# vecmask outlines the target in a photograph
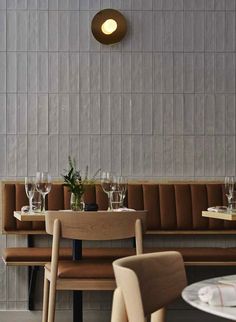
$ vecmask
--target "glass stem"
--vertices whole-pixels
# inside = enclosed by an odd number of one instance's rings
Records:
[[[30,213],[33,212],[33,204],[32,203],[33,199],[33,195],[30,199],[29,197],[29,211]]]
[[[230,197],[232,196],[228,197],[228,209],[231,210],[232,209],[232,205],[231,201],[232,197]]]
[[[43,198],[43,201],[42,212],[45,212],[45,199],[46,195],[44,194],[42,194]]]

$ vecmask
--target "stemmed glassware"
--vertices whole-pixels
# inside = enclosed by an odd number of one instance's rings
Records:
[[[36,188],[38,192],[42,195],[43,199],[42,212],[45,212],[45,198],[47,194],[51,191],[51,176],[46,172],[37,172],[36,175]]]
[[[229,177],[225,177],[225,193],[228,200],[228,210],[232,210],[232,201],[234,190],[234,177],[230,176]]]
[[[121,176],[115,176],[113,177],[112,186],[112,194],[116,195],[116,197],[112,199],[116,199],[116,204],[117,202],[116,208],[123,208],[124,206],[124,200],[126,195],[127,187],[127,180],[125,177]]]
[[[25,177],[25,191],[28,198],[29,199],[29,213],[32,213],[33,211],[33,203],[32,203],[36,187],[35,183],[35,179],[32,177]],[[25,206],[24,208],[28,208],[28,207]]]
[[[111,210],[111,198],[112,186],[112,182],[113,178],[111,174],[112,173],[106,172],[105,171],[101,173],[101,185],[103,190],[108,196],[108,211]]]

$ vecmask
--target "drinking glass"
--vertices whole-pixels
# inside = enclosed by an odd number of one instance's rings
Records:
[[[234,177],[228,176],[230,177],[225,177],[225,193],[228,200],[228,210],[231,210],[232,208],[232,203],[231,203],[233,195],[234,189]]]
[[[27,196],[29,200],[29,213],[32,213],[33,211],[33,206],[32,202],[34,195],[36,186],[35,185],[35,179],[32,177],[25,177],[25,191]]]
[[[42,195],[43,202],[42,207],[42,212],[45,212],[45,198],[47,194],[51,191],[51,176],[46,172],[37,172],[36,175],[36,188],[38,192]]]
[[[101,185],[103,190],[108,196],[108,211],[111,210],[111,200],[112,184],[112,175],[108,172],[102,172],[101,175]]]
[[[115,176],[113,177],[112,186],[112,190],[115,191],[119,192],[120,196],[120,207],[124,208],[124,200],[126,195],[127,187],[127,179],[125,177],[121,176]]]

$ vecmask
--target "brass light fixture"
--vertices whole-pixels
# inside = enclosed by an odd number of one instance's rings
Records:
[[[92,33],[96,40],[103,44],[113,44],[119,42],[125,35],[127,30],[127,26],[125,17],[118,11],[113,9],[106,9],[99,11],[94,17],[92,21],[91,26]]]

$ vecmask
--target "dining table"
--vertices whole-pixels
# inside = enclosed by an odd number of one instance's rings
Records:
[[[198,296],[198,291],[203,287],[221,284],[224,283],[226,284],[234,282],[236,286],[236,275],[226,275],[228,276],[223,276],[209,279],[201,281],[191,284],[184,288],[182,292],[182,298],[189,304],[195,308],[213,315],[234,321],[236,321],[236,307],[234,306],[213,306],[201,301]]]

